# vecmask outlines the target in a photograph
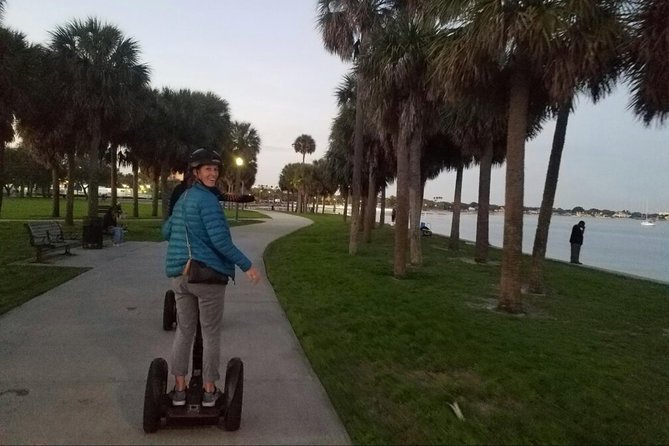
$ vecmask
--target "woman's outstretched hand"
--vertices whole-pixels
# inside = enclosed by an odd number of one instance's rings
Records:
[[[245,273],[250,281],[255,285],[256,284],[260,281],[261,276],[259,271],[253,265],[250,269],[245,272]]]

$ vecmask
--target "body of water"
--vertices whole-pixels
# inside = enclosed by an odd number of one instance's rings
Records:
[[[546,257],[569,262],[570,256],[570,248],[569,239],[573,225],[584,219],[586,226],[580,260],[583,264],[669,283],[669,222],[660,221],[654,226],[642,226],[638,220],[628,219],[555,216],[551,218]],[[423,212],[421,221],[428,223],[435,234],[450,236],[452,216],[451,212]],[[537,225],[538,215],[525,215],[523,227],[523,253],[531,254]],[[490,214],[489,240],[491,245],[502,248],[503,243],[503,234],[504,214]],[[475,241],[477,213],[461,213],[460,236],[462,240]],[[385,220],[390,223],[390,210]]]

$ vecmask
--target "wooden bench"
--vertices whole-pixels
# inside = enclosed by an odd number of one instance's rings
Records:
[[[44,252],[61,249],[65,249],[64,253],[69,255],[70,248],[81,244],[81,240],[76,239],[74,235],[70,235],[66,236],[60,223],[56,221],[37,221],[24,224],[29,234],[30,239],[30,243],[37,251],[36,262],[42,262],[42,255]]]

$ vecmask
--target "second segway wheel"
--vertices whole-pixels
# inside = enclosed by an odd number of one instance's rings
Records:
[[[153,433],[157,431],[160,425],[161,414],[161,401],[166,393],[168,368],[167,363],[163,358],[156,358],[151,363],[147,378],[144,401],[143,422],[143,428],[146,433]]]
[[[163,318],[163,329],[167,331],[172,330],[176,321],[176,309],[175,294],[173,290],[168,290],[165,295],[164,301]]]
[[[240,358],[234,357],[228,363],[225,378],[225,384],[224,393],[226,408],[224,423],[224,428],[228,431],[235,431],[239,429],[241,420],[243,393],[243,363]]]

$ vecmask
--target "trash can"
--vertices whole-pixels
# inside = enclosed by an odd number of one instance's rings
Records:
[[[103,246],[103,219],[100,217],[86,217],[83,222],[83,226],[82,247],[89,249],[101,249]]]

